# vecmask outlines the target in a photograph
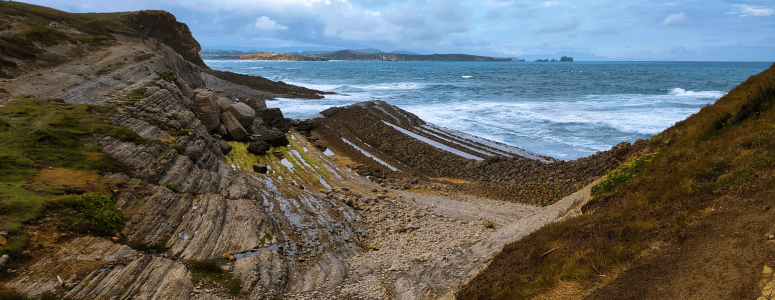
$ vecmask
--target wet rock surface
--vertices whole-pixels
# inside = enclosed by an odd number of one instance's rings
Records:
[[[411,189],[414,185],[404,186],[409,178],[419,177],[430,183],[443,181],[448,177],[456,192],[491,198],[524,202],[533,204],[548,205],[578,190],[607,171],[615,168],[630,150],[636,148],[628,143],[622,143],[607,151],[573,161],[556,160],[520,149],[428,124],[412,114],[381,101],[372,101],[344,107],[335,107],[321,113],[326,117],[315,120],[319,124],[313,131],[314,135],[323,139],[326,145],[362,164],[358,173],[373,177],[377,183],[395,188]]]

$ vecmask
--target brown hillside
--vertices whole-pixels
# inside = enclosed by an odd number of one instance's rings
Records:
[[[753,76],[712,105],[652,138],[647,149],[631,156],[630,163],[622,165],[599,186],[598,196],[585,206],[583,215],[549,225],[519,241],[506,246],[491,264],[457,293],[458,299],[522,299],[526,298],[561,299],[586,297],[592,299],[752,299],[762,295],[762,287],[772,279],[761,274],[775,263],[772,258],[775,253],[775,213],[772,209],[775,183],[775,93],[775,65],[760,74]]]

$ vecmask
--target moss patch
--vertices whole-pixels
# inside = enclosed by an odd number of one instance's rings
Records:
[[[0,254],[20,255],[21,251],[26,244],[27,236],[23,229],[25,224],[34,221],[48,208],[57,207],[58,203],[73,205],[73,197],[68,193],[99,192],[106,192],[98,176],[103,172],[125,171],[122,164],[107,154],[101,152],[98,145],[91,142],[95,134],[116,136],[129,141],[141,141],[141,138],[131,131],[109,125],[104,121],[113,111],[111,107],[100,107],[85,105],[71,105],[58,100],[28,99],[7,104],[0,108],[0,117],[5,125],[0,132],[0,229],[9,232],[9,244],[0,248]],[[85,221],[82,217],[74,216],[72,220]]]
[[[193,282],[199,282],[204,280],[208,280],[220,285],[226,289],[230,294],[235,295],[239,294],[241,289],[241,280],[232,277],[230,273],[223,271],[220,266],[226,261],[222,259],[211,259],[213,260],[200,261],[191,263],[190,268]]]

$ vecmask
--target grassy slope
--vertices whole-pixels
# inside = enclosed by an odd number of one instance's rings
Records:
[[[102,118],[111,112],[109,107],[67,104],[60,101],[31,99],[11,103],[0,108],[0,230],[8,232],[8,245],[0,247],[0,255],[7,254],[19,257],[27,241],[24,224],[34,221],[48,208],[62,206],[56,202],[73,199],[66,190],[60,189],[63,185],[81,192],[106,192],[101,186],[92,184],[94,180],[87,185],[79,186],[78,178],[59,178],[55,185],[47,184],[47,180],[40,180],[41,170],[53,168],[59,174],[94,176],[104,171],[113,171],[120,166],[113,158],[102,152],[90,140],[94,134],[112,135],[128,140],[138,140],[139,136],[122,128],[112,126],[105,123]]]
[[[92,48],[108,44],[115,39],[110,34],[115,33],[133,34],[133,30],[119,20],[122,13],[99,13],[73,14],[45,7],[10,1],[0,1],[0,29],[11,29],[10,22],[19,23],[23,29],[19,32],[0,36],[0,48],[3,54],[13,58],[20,59],[28,63],[58,63],[64,59],[48,53],[38,47],[38,45],[45,47],[68,42],[79,46],[80,51],[88,51]],[[77,29],[84,34],[69,35],[47,27],[52,20]],[[10,61],[0,60],[2,66],[13,67],[17,64]]]
[[[681,241],[687,231],[706,209],[720,201],[744,201],[752,196],[771,191],[775,186],[775,112],[772,108],[775,104],[775,64],[770,69],[750,78],[712,105],[652,138],[647,149],[631,158],[631,168],[620,171],[630,176],[625,181],[621,175],[611,192],[603,191],[584,208],[586,213],[582,216],[549,225],[517,242],[507,245],[486,269],[458,292],[458,299],[518,299],[529,298],[556,287],[561,282],[576,282],[588,288],[600,283],[602,274],[614,274],[623,269],[645,250],[654,245]]]

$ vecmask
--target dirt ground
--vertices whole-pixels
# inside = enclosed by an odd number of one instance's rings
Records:
[[[772,193],[764,191],[753,195],[725,197],[717,200],[715,207],[705,210],[702,214],[679,240],[663,246],[653,248],[610,283],[594,291],[583,299],[756,299],[762,295],[762,271],[765,266],[775,266],[775,241],[772,237],[775,232],[775,212],[772,208],[774,199]]]

